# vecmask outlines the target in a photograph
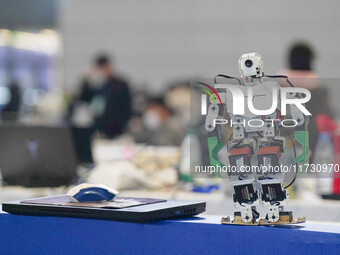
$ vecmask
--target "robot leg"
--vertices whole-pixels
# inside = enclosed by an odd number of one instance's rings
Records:
[[[261,203],[266,212],[266,216],[262,223],[278,223],[291,223],[293,220],[292,212],[284,211],[283,205],[287,199],[288,195],[287,191],[283,187],[283,182],[284,176],[281,170],[279,162],[281,150],[279,145],[274,145],[272,146],[268,146],[260,147],[257,154],[258,162],[259,166],[259,170],[256,174],[260,189],[259,191]]]
[[[250,170],[250,164],[252,152],[251,147],[245,147],[239,148],[231,149],[229,153],[230,169],[228,174],[229,178],[234,190],[233,197],[235,207],[234,218],[232,223],[241,224],[257,224],[257,219],[259,218],[259,214],[256,210],[256,206],[258,198],[258,194],[257,190],[255,186],[255,177],[254,173],[246,171],[246,169]],[[225,219],[228,221],[231,219]]]

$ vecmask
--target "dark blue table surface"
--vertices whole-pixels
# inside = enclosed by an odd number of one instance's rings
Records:
[[[299,225],[280,227],[246,226],[220,225],[220,216],[210,216],[181,220],[169,220],[146,224],[142,224],[101,220],[54,217],[20,216],[0,213],[0,254],[149,254],[265,254],[340,254],[340,225],[306,223]]]

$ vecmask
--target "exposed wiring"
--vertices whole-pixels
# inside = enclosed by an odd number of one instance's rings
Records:
[[[298,163],[296,163],[296,168],[295,175],[291,182],[286,186],[283,188],[286,189],[292,185],[295,181],[297,177],[298,173]],[[290,139],[293,146],[294,156],[295,159],[297,155],[295,145],[291,136],[292,135],[288,135]]]
[[[258,180],[269,180],[274,179],[270,177],[266,177],[262,176],[263,177],[259,177]]]
[[[260,214],[260,213],[256,211],[256,210],[252,208],[253,209],[251,209],[255,217],[255,219],[259,218]]]
[[[230,141],[233,135],[233,133],[231,133],[228,139],[228,141]]]
[[[238,179],[241,180],[245,180],[246,179],[248,175],[244,175],[242,174],[238,176]]]
[[[286,79],[287,83],[292,87],[295,87],[290,81],[288,77],[289,76],[281,75],[264,75],[263,73],[263,77],[272,78],[282,78]]]
[[[217,78],[220,77],[226,78],[229,79],[234,79],[238,81],[239,85],[240,85],[242,84],[240,79],[239,79],[236,77],[228,76],[223,74],[219,74],[215,76],[214,79],[214,84],[217,84]]]
[[[267,75],[263,74],[263,77],[272,78],[281,78],[286,79],[286,81],[291,87],[295,87],[291,82],[288,77],[289,76],[283,75]],[[233,79],[237,80],[239,85],[242,85],[241,80],[239,78],[222,74],[219,74],[214,77],[214,84],[217,84],[217,78],[220,77],[226,78],[229,79]],[[251,79],[256,78],[258,77],[251,77],[253,78]],[[260,79],[262,78],[260,77],[258,78]]]

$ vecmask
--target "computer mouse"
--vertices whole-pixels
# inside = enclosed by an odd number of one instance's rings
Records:
[[[91,202],[108,201],[113,200],[113,199],[119,192],[113,189],[102,184],[96,184],[85,183],[78,185],[73,188],[69,191],[66,194],[71,202]]]

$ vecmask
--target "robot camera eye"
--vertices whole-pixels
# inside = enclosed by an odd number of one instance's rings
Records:
[[[245,66],[249,68],[252,67],[253,63],[253,61],[249,59],[248,58],[245,62]]]
[[[240,72],[242,77],[248,77],[252,76],[261,77],[263,72],[263,61],[261,55],[255,52],[251,53],[249,53],[243,54],[240,58],[238,63]]]

